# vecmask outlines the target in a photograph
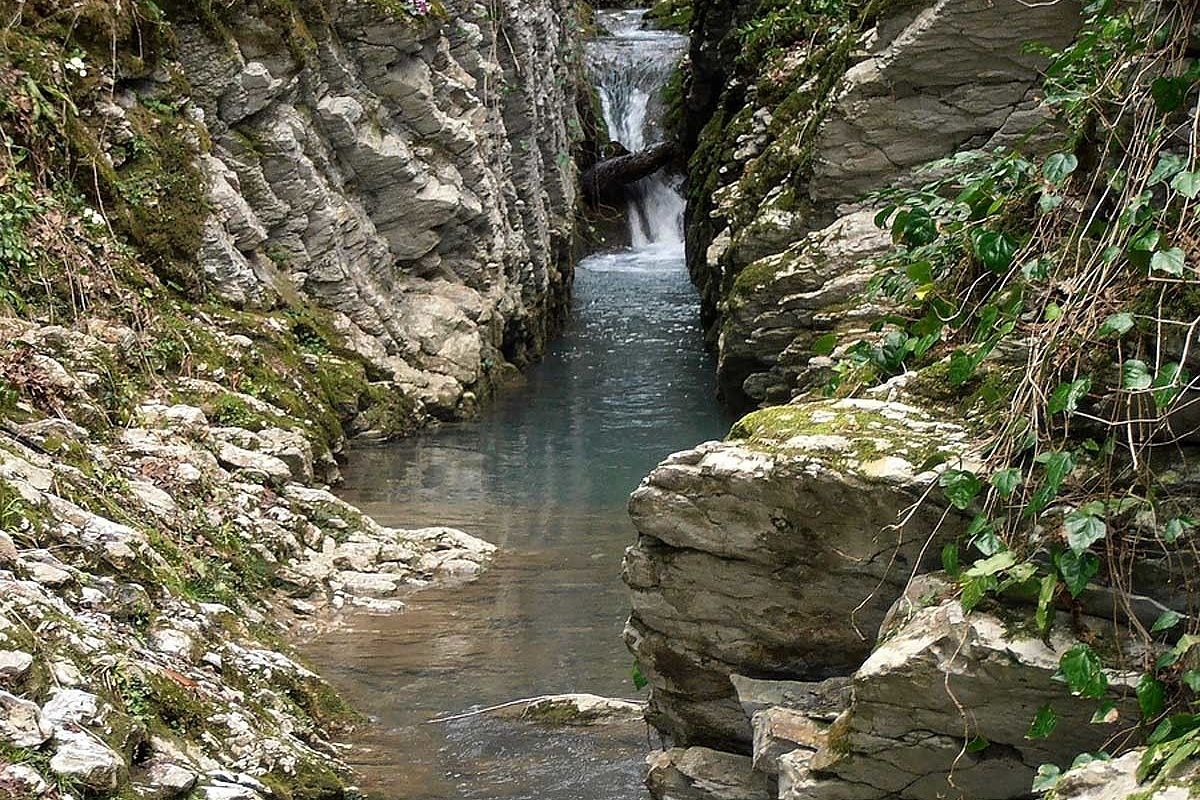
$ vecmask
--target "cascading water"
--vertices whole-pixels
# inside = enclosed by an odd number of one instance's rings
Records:
[[[598,11],[597,20],[610,35],[598,38],[589,45],[589,67],[600,95],[605,120],[611,137],[631,152],[637,152],[661,140],[662,90],[671,72],[678,64],[685,50],[686,38],[673,33],[640,29],[644,10]],[[628,187],[629,201],[628,216],[633,247],[638,250],[657,245],[668,249],[682,246],[684,203],[677,180],[662,170]]]

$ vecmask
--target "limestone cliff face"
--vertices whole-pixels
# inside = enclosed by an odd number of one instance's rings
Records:
[[[772,62],[770,74],[757,74],[758,64],[736,61],[738,31],[729,22],[753,17],[757,3],[699,2],[693,40],[693,73],[685,104],[685,136],[696,136],[697,150],[691,162],[688,236],[689,266],[703,297],[710,336],[720,355],[720,387],[725,400],[738,409],[786,401],[807,385],[798,379],[812,356],[811,340],[828,332],[862,327],[862,318],[846,300],[846,273],[876,253],[888,237],[854,214],[866,193],[889,186],[911,184],[920,166],[960,152],[1020,144],[1032,152],[1055,130],[1037,92],[1039,60],[1023,46],[1030,41],[1061,48],[1079,25],[1079,5],[1065,2],[1031,6],[1015,0],[984,0],[875,3],[851,23],[812,16],[810,43]],[[795,266],[804,237],[824,231],[806,250],[829,251],[840,264],[819,276],[809,267]],[[796,271],[805,271],[811,278],[801,290],[794,289]],[[715,100],[712,86],[720,81],[729,85]]]
[[[576,177],[571,151],[580,128],[575,113],[578,78],[577,7],[565,0],[457,4],[451,18],[397,16],[370,0],[331,0],[303,5],[292,30],[281,34],[279,21],[248,7],[215,28],[211,20],[182,18],[174,26],[179,66],[192,89],[192,111],[213,143],[203,163],[214,213],[204,228],[199,261],[216,294],[231,303],[264,306],[297,292],[330,310],[348,342],[436,417],[459,416],[511,369],[536,357],[560,322],[569,298]]]

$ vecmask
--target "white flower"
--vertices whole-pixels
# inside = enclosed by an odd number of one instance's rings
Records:
[[[82,215],[86,223],[95,226],[101,226],[105,225],[105,219],[99,212],[90,207],[83,210]]]
[[[68,71],[77,74],[80,78],[87,77],[88,71],[85,62],[80,56],[73,57],[64,64],[64,68]]]

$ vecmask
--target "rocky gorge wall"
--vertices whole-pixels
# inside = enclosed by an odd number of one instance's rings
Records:
[[[1023,149],[1037,153],[1041,141],[1053,141],[1055,130],[1049,109],[1039,103],[1039,70],[1046,58],[1025,51],[1028,41],[1058,49],[1068,43],[1079,26],[1079,4],[1063,2],[1028,6],[1013,2],[922,3],[872,3],[852,22],[824,21],[814,12],[810,25],[821,46],[789,58],[769,76],[756,75],[749,59],[737,60],[737,33],[728,20],[753,18],[755,3],[742,3],[731,13],[713,7],[714,31],[702,27],[694,37],[692,63],[712,64],[708,74],[694,76],[688,88],[686,133],[695,135],[688,231],[689,265],[702,294],[709,335],[718,350],[721,391],[726,402],[742,410],[766,402],[785,402],[801,389],[811,342],[826,333],[867,328],[880,315],[845,302],[863,293],[870,275],[852,269],[887,248],[890,236],[871,223],[874,213],[856,215],[867,192],[916,182],[919,167],[957,153],[1021,144]],[[840,263],[811,265],[808,254],[814,251]],[[712,86],[731,84],[715,101]]]
[[[116,3],[0,3],[0,464],[0,797],[184,797],[235,800],[342,798],[352,780],[334,741],[360,718],[290,652],[285,636],[340,607],[399,613],[402,594],[432,583],[470,580],[489,563],[494,547],[459,531],[386,529],[330,493],[347,438],[400,436],[432,420],[466,417],[497,387],[538,356],[562,321],[570,296],[575,216],[579,18],[575,4],[554,0],[443,5],[387,1]]]
[[[243,10],[215,25],[202,18],[173,24],[178,65],[191,90],[188,105],[213,142],[202,166],[215,212],[204,224],[199,265],[216,295],[231,303],[268,306],[297,291],[334,313],[334,325],[347,342],[436,417],[470,414],[476,398],[539,355],[567,311],[572,271],[576,182],[573,149],[581,130],[576,108],[580,63],[576,6],[564,2],[466,4],[438,22],[386,13],[377,2],[339,2],[301,7],[283,32],[277,19]]]
[[[1184,797],[1193,791],[1192,747],[1171,744],[1196,697],[1169,687],[1192,644],[1177,618],[1193,607],[1192,567],[1163,523],[1198,508],[1190,424],[1170,424],[1175,404],[1195,388],[1190,377],[1155,379],[1173,389],[1138,422],[1171,428],[1169,455],[1113,408],[1137,391],[1122,375],[1143,358],[1186,370],[1187,349],[1143,331],[1195,320],[1195,192],[1157,189],[1154,176],[1130,189],[1170,218],[1184,266],[1168,312],[1135,298],[1158,291],[1134,245],[1115,232],[1105,269],[1089,223],[1126,213],[1125,200],[1095,189],[1122,168],[1150,176],[1163,160],[1195,174],[1196,65],[1196,22],[1184,6],[1006,2],[803,3],[698,0],[691,4],[691,48],[675,103],[677,136],[689,152],[687,247],[725,402],[746,413],[727,438],[675,454],[654,469],[629,501],[638,537],[624,560],[633,605],[625,637],[652,691],[648,718],[666,744],[648,758],[651,795],[672,800],[873,800],[877,798]],[[1179,104],[1156,104],[1132,76],[1109,96],[1094,88],[1120,71],[1090,51],[1105,24],[1122,32],[1110,51],[1181,89]],[[1100,96],[1164,123],[1144,150],[1116,144],[1131,123],[1105,111]],[[1141,483],[1130,460],[1170,472],[1167,484]],[[1115,494],[1145,492],[1145,514],[1119,511]],[[1145,53],[1128,32],[1154,28],[1164,50]],[[1094,681],[1082,686],[1076,665],[1086,662]]]

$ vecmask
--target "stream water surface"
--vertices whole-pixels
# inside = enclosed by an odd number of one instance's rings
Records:
[[[643,724],[585,730],[552,728],[486,715],[431,725],[432,718],[541,694],[575,691],[635,698],[629,655],[620,638],[629,603],[619,576],[622,553],[635,534],[625,512],[627,496],[654,464],[672,452],[724,434],[729,425],[714,402],[713,365],[703,347],[695,293],[686,276],[679,233],[682,202],[653,200],[643,191],[631,224],[643,226],[634,249],[589,257],[578,265],[573,316],[565,333],[521,389],[501,397],[479,420],[416,439],[352,452],[343,496],[387,525],[410,528],[437,525],[455,526],[500,546],[496,564],[473,584],[414,593],[404,615],[349,614],[342,625],[305,645],[306,655],[375,723],[362,732],[351,757],[366,790],[402,800],[461,798],[564,800],[635,800],[644,796],[641,780],[649,736]],[[637,31],[637,15],[619,11],[608,20],[613,36],[594,43],[592,64],[604,96],[606,80],[632,85],[618,70],[639,65],[638,52],[679,46],[679,40]],[[610,92],[605,107],[620,124],[629,113],[647,116],[645,96],[614,112]],[[645,190],[656,193],[670,185],[657,178]]]

